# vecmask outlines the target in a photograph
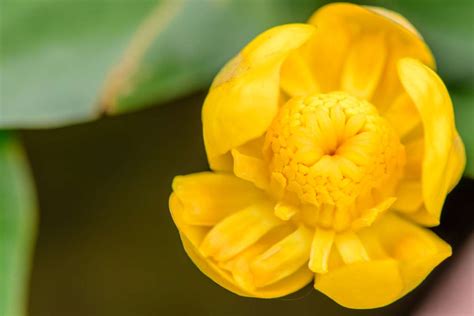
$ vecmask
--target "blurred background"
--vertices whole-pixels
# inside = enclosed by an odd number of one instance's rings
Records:
[[[453,256],[437,268],[421,286],[399,301],[382,309],[359,311],[342,308],[309,286],[288,297],[272,300],[242,298],[222,289],[199,271],[184,252],[168,210],[168,200],[173,176],[208,170],[203,144],[200,112],[207,88],[218,69],[254,36],[271,26],[291,22],[304,22],[316,9],[331,1],[311,0],[235,0],[83,1],[61,0],[24,1],[0,0],[0,316],[107,315],[473,315],[473,222],[474,164],[474,2],[470,0],[427,0],[359,1],[355,3],[381,6],[401,13],[415,25],[433,50],[441,77],[445,80],[454,102],[457,126],[467,146],[468,164],[465,177],[447,199],[440,225],[433,230],[453,246]]]

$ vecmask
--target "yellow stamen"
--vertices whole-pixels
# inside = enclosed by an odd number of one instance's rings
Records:
[[[318,209],[316,220],[304,221],[311,226],[316,222],[318,226],[342,231],[350,227],[353,222],[384,199],[393,194],[393,185],[401,175],[404,164],[404,150],[395,131],[387,120],[380,116],[373,105],[342,92],[292,98],[282,107],[266,135],[264,150],[264,156],[268,163],[271,182],[270,191],[280,200],[296,200],[299,206],[312,205]],[[288,218],[294,215],[282,210],[276,213]],[[354,205],[364,208],[353,210]]]

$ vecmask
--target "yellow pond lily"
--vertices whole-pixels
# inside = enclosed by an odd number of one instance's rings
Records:
[[[200,270],[226,289],[243,296],[266,298],[283,296],[298,290],[314,280],[314,287],[341,305],[352,308],[375,308],[389,304],[411,291],[441,262],[452,254],[450,246],[425,227],[438,225],[445,197],[460,179],[465,163],[464,147],[455,127],[452,104],[446,88],[436,73],[432,54],[413,26],[399,14],[384,9],[340,3],[325,6],[316,12],[306,24],[291,24],[275,27],[259,35],[223,68],[214,80],[202,110],[204,140],[211,171],[175,177],[170,201],[170,209],[187,253]]]

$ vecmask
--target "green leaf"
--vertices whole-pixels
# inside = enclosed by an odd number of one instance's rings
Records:
[[[466,165],[465,174],[474,179],[474,91],[470,89],[468,90],[454,90],[450,92],[453,102],[455,111],[456,125],[465,145],[466,149],[467,162]]]
[[[0,316],[20,316],[25,314],[26,307],[30,265],[36,230],[36,211],[34,191],[27,164],[21,147],[11,134],[0,132]]]
[[[0,80],[0,127],[6,128],[19,127],[47,127],[93,119],[101,113],[98,97],[109,70],[118,60],[140,22],[156,4],[154,0],[124,1],[96,0],[92,1],[60,1],[56,0],[26,1],[0,1],[0,69],[1,73]]]
[[[318,0],[209,0],[111,1],[107,0],[85,1],[67,1],[45,0],[32,2],[13,1],[1,2],[1,39],[0,56],[1,82],[0,127],[52,127],[94,119],[104,112],[119,113],[155,104],[207,87],[218,69],[246,43],[257,34],[274,25],[291,22],[304,22],[323,1]]]

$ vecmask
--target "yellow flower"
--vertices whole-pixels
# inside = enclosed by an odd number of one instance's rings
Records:
[[[342,305],[351,308],[375,308],[391,303],[415,288],[436,266],[451,254],[451,247],[423,226],[437,226],[446,195],[458,182],[464,168],[465,156],[463,144],[455,128],[452,105],[446,88],[433,69],[434,61],[429,49],[414,28],[400,15],[383,9],[345,4],[332,4],[318,10],[307,24],[292,24],[275,27],[258,36],[224,67],[214,80],[203,107],[202,115],[205,146],[212,171],[175,177],[170,201],[170,209],[186,251],[197,266],[218,284],[239,295],[263,298],[283,296],[298,290],[314,279],[314,287]]]

